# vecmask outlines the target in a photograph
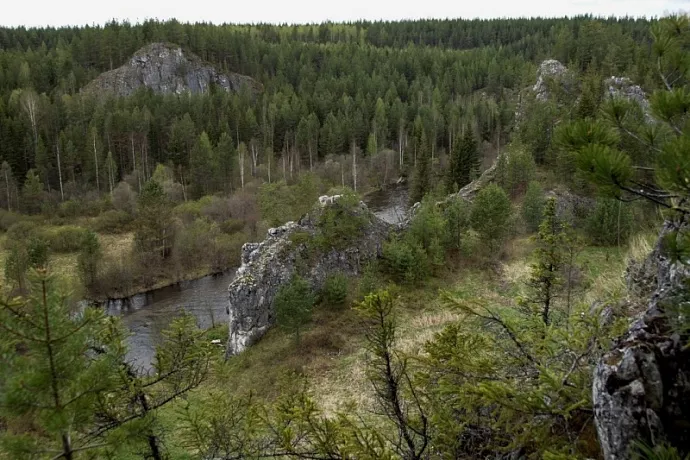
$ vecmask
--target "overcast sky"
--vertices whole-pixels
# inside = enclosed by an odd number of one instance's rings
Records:
[[[0,26],[25,26],[102,24],[113,18],[133,22],[139,22],[149,18],[165,19],[176,18],[182,22],[245,23],[265,22],[276,23],[295,23],[357,20],[433,18],[481,18],[579,15],[583,14],[627,16],[658,16],[671,12],[686,11],[690,9],[690,0],[411,0],[217,0],[34,0],[30,1],[4,0],[0,15]]]

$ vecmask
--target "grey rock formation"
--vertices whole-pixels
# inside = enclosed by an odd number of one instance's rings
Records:
[[[559,80],[568,73],[567,68],[560,62],[556,60],[550,59],[544,61],[541,63],[537,72],[537,80],[532,90],[535,94],[536,100],[545,101],[550,98],[549,84],[549,80]]]
[[[604,84],[608,95],[614,98],[622,98],[637,103],[640,107],[645,115],[647,122],[651,122],[653,119],[650,112],[650,105],[645,92],[639,85],[635,85],[628,77],[620,77],[612,76],[605,80]]]
[[[254,91],[261,91],[261,85],[250,77],[234,73],[223,74],[218,72],[211,66],[192,53],[186,53],[177,45],[162,43],[152,43],[140,49],[130,58],[129,62],[118,68],[102,74],[83,88],[84,93],[98,95],[106,95],[129,96],[141,87],[149,88],[155,92],[164,94],[201,93],[208,91],[213,83],[224,90],[238,92],[244,84]]]
[[[361,235],[348,247],[340,249],[319,250],[304,243],[305,239],[311,239],[317,234],[319,218],[327,207],[336,205],[340,196],[323,196],[313,210],[297,222],[289,222],[281,227],[269,229],[266,239],[260,243],[246,243],[242,250],[242,263],[229,287],[229,337],[226,354],[231,355],[241,352],[265,334],[275,319],[273,300],[281,285],[285,284],[297,273],[310,282],[314,290],[320,289],[328,275],[335,273],[354,275],[360,273],[368,261],[380,255],[383,243],[395,226],[384,222],[372,214],[362,202],[352,212],[367,218]],[[301,232],[303,239],[292,236]]]
[[[607,460],[619,460],[632,458],[631,448],[634,442],[640,441],[648,443],[664,441],[687,450],[690,445],[690,355],[690,349],[684,347],[678,334],[671,329],[666,306],[687,300],[690,271],[688,266],[675,262],[664,256],[661,247],[661,239],[668,233],[685,225],[677,222],[667,222],[658,243],[646,262],[635,271],[634,282],[643,282],[644,286],[655,285],[646,312],[634,322],[629,330],[599,362],[594,374],[593,397],[596,427],[604,455]]]

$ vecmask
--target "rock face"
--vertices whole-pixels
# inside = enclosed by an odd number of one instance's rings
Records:
[[[388,224],[374,216],[363,203],[359,203],[351,212],[365,219],[361,234],[347,247],[340,249],[317,250],[307,241],[312,241],[318,230],[319,218],[328,207],[337,205],[339,196],[322,196],[316,208],[297,222],[289,222],[281,227],[269,229],[266,239],[260,243],[246,243],[242,250],[242,263],[229,287],[229,338],[226,352],[227,356],[239,353],[256,341],[273,325],[275,318],[273,301],[281,285],[285,284],[297,273],[310,282],[314,290],[320,289],[328,275],[336,273],[354,275],[359,273],[368,261],[380,255],[383,243],[395,226]]]
[[[672,261],[662,254],[660,239],[649,258],[635,269],[635,283],[641,282],[645,290],[655,284],[646,312],[599,362],[594,374],[593,395],[596,427],[605,458],[609,460],[632,459],[631,447],[636,440],[648,443],[666,441],[687,453],[690,440],[690,349],[686,348],[679,335],[671,330],[666,306],[688,301],[688,283],[690,279],[690,269],[686,266]],[[661,236],[687,225],[683,222],[667,222]]]
[[[605,80],[604,84],[608,95],[614,98],[621,98],[635,102],[639,105],[645,115],[647,122],[652,122],[652,117],[650,113],[650,105],[645,92],[639,85],[635,85],[629,78],[612,76]]]
[[[227,91],[239,91],[243,85],[247,85],[252,91],[261,91],[261,85],[250,77],[234,73],[225,74],[217,72],[213,67],[203,62],[198,56],[185,52],[177,45],[162,43],[153,43],[142,48],[133,55],[128,63],[116,69],[102,74],[84,88],[83,92],[96,95],[106,95],[129,96],[141,87],[149,88],[155,92],[164,94],[201,93],[208,91],[210,86],[214,84]]]
[[[567,68],[560,62],[556,60],[550,59],[544,61],[541,63],[537,72],[537,80],[532,89],[535,94],[536,99],[540,101],[545,101],[549,99],[550,95],[549,84],[548,85],[549,80],[561,80],[568,72]]]

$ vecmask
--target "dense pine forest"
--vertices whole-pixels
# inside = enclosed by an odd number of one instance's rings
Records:
[[[548,19],[432,20],[276,25],[189,24],[176,21],[112,22],[102,26],[0,29],[0,260],[4,269],[0,313],[0,459],[421,459],[680,459],[687,454],[688,311],[687,307],[690,29],[687,16],[651,19],[581,17]],[[128,332],[119,319],[79,301],[117,298],[240,266],[230,290],[229,322],[203,330],[190,313],[174,318],[159,336],[151,369],[141,369],[128,358]],[[169,76],[179,82],[191,75],[239,75],[242,86],[198,83],[199,91],[165,85],[162,73],[123,96],[104,87],[130,85],[119,72],[171,56],[186,56]],[[391,189],[404,191],[406,209],[395,223],[380,221],[360,200]],[[615,349],[635,318],[655,326],[633,340],[635,364],[619,365],[630,350]],[[246,312],[260,312],[250,322],[251,341],[236,326]],[[611,409],[632,400],[639,405],[624,413]],[[256,294],[258,302],[238,306],[238,299]]]

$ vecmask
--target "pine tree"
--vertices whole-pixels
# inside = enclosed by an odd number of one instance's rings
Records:
[[[138,199],[138,204],[135,237],[135,244],[142,259],[151,259],[150,262],[159,261],[169,256],[172,250],[174,231],[172,210],[161,185],[154,180],[150,180],[145,185]]]
[[[311,318],[312,310],[315,300],[308,282],[299,277],[295,277],[287,284],[281,286],[274,300],[274,306],[276,313],[276,321],[279,326],[288,332],[294,335],[296,341],[299,342],[301,330]]]
[[[467,125],[463,137],[460,141],[455,143],[451,157],[450,166],[447,178],[447,188],[449,193],[456,189],[460,189],[471,182],[477,176],[480,165],[479,153],[475,136],[471,126]]]
[[[531,181],[528,185],[522,204],[522,216],[528,231],[533,232],[537,230],[542,220],[544,207],[544,193],[543,189],[539,183],[535,181]]]
[[[426,131],[422,129],[418,144],[417,155],[417,159],[412,186],[409,199],[411,204],[421,202],[423,198],[431,189],[431,170],[429,149],[429,145],[426,134]]]
[[[31,417],[33,429],[23,434],[6,431],[0,435],[0,441],[4,451],[11,453],[12,458],[34,458],[38,455],[69,460],[76,458],[78,452],[102,447],[102,443],[77,434],[86,432],[93,422],[98,398],[113,388],[112,377],[117,365],[111,353],[96,354],[90,350],[112,350],[107,339],[108,320],[102,309],[87,309],[75,316],[67,296],[58,292],[54,277],[39,271],[34,277],[30,296],[25,299],[4,300],[0,304],[0,346],[3,352],[3,371],[0,375],[0,413],[10,424]]]
[[[43,187],[40,179],[33,169],[32,169],[27,172],[26,177],[22,191],[22,200],[23,208],[26,212],[34,214],[40,212],[41,208],[41,199],[43,192]]]

